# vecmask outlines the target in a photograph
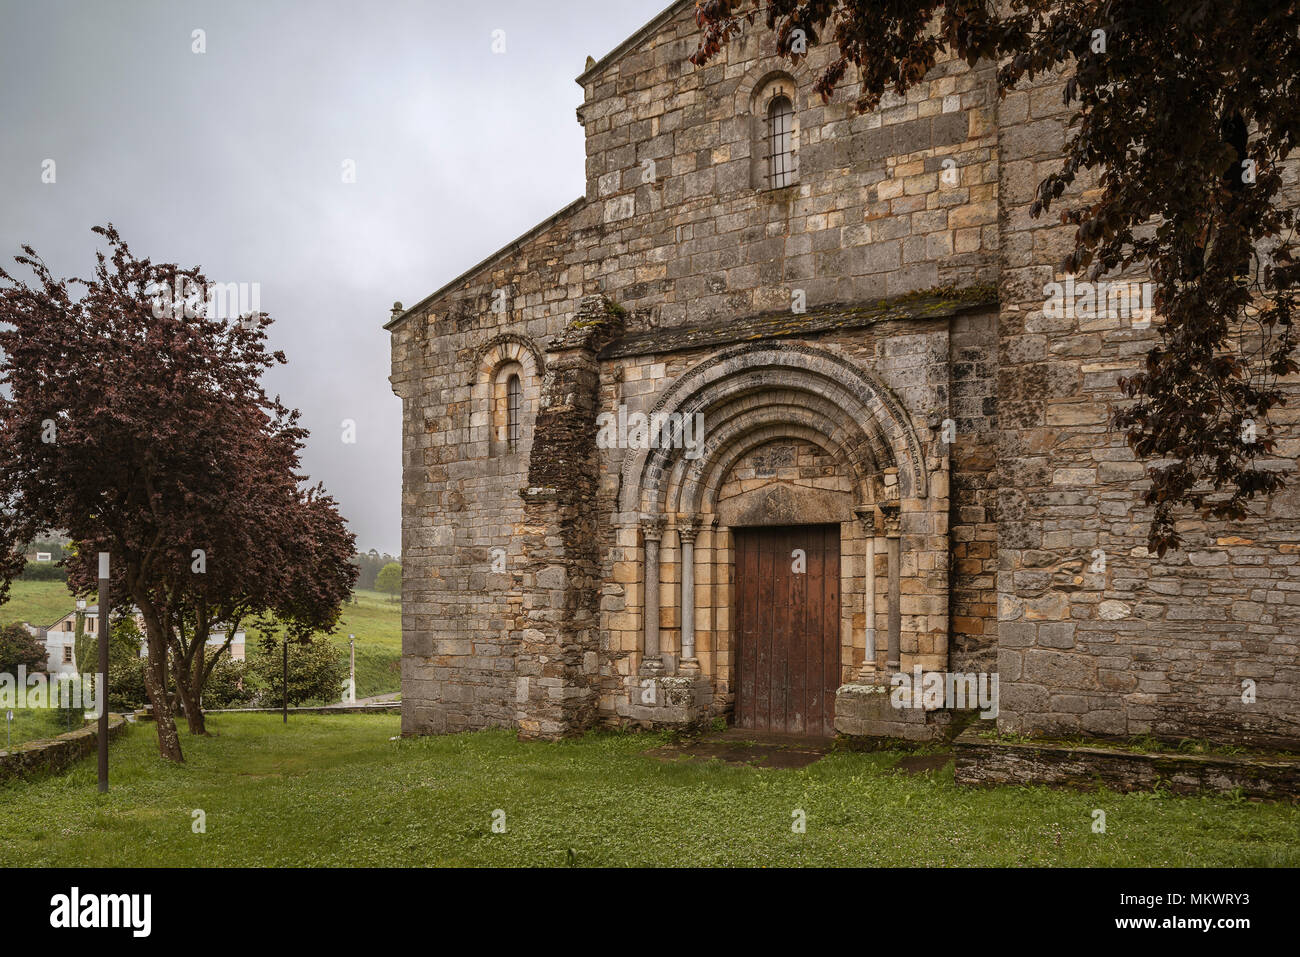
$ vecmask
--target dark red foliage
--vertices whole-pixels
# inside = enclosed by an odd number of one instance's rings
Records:
[[[352,538],[332,501],[319,489],[304,489],[298,467],[304,433],[297,414],[263,392],[261,375],[285,356],[265,350],[266,315],[231,322],[165,310],[160,318],[148,290],[155,281],[172,288],[178,277],[205,286],[200,270],[136,259],[111,225],[94,230],[109,242],[90,280],[56,280],[30,246],[17,259],[35,278],[23,283],[0,268],[0,325],[0,380],[11,394],[0,401],[0,584],[0,598],[21,566],[17,547],[47,529],[65,529],[77,546],[68,562],[70,587],[93,595],[99,551],[110,552],[114,609],[137,605],[145,619],[148,650],[146,687],[158,721],[159,747],[165,758],[182,759],[167,687],[167,661],[193,730],[203,730],[197,699],[217,657],[203,648],[209,627],[275,611],[304,628],[331,628],[355,578]],[[203,552],[204,572],[195,571],[196,551]]]

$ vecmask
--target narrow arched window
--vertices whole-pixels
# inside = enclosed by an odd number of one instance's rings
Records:
[[[791,100],[784,96],[776,96],[771,100],[768,111],[769,188],[781,188],[791,185],[793,181],[793,123],[794,113]]]
[[[521,409],[521,383],[519,375],[511,375],[507,381],[507,447],[509,452],[517,452],[521,435],[520,413]]]

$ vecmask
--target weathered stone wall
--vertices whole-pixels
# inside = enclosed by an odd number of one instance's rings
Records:
[[[454,731],[494,725],[512,726],[515,720],[517,634],[524,614],[521,603],[524,506],[518,491],[525,486],[544,361],[539,344],[562,329],[582,285],[560,261],[569,241],[568,222],[563,218],[542,226],[508,266],[490,268],[463,283],[436,304],[409,316],[392,327],[393,389],[403,399],[403,728],[406,733]],[[514,453],[492,443],[494,372],[506,363],[519,364],[524,390],[522,441]],[[493,312],[495,289],[506,292],[503,312]],[[494,563],[494,549],[504,549],[505,564]]]
[[[697,71],[686,62],[698,33],[687,1],[582,76],[588,194],[394,321],[392,386],[403,399],[403,679],[405,732],[450,731],[519,721],[519,704],[536,711],[535,685],[521,690],[520,660],[550,659],[552,637],[533,624],[592,604],[552,572],[594,536],[600,565],[599,633],[559,643],[575,700],[557,725],[603,720],[632,718],[645,621],[643,516],[624,513],[625,454],[601,449],[591,517],[559,512],[547,495],[524,499],[547,356],[587,296],[603,295],[629,309],[626,337],[595,364],[596,411],[649,411],[678,381],[748,342],[827,352],[887,386],[912,438],[884,437],[874,495],[899,494],[898,456],[916,458],[930,494],[903,507],[902,655],[927,669],[1001,672],[1003,729],[1039,733],[1294,737],[1300,699],[1300,491],[1290,490],[1231,528],[1185,522],[1189,549],[1158,559],[1145,553],[1144,471],[1107,423],[1121,400],[1115,379],[1138,364],[1154,337],[1125,319],[1053,319],[1044,314],[1044,289],[1071,242],[1070,229],[1027,216],[1034,187],[1059,161],[1066,130],[1058,78],[995,100],[992,64],[943,63],[906,98],[888,97],[875,113],[854,117],[852,82],[825,105],[809,89],[827,48],[792,70],[760,35],[735,43],[716,64]],[[705,524],[698,530],[695,627],[701,669],[715,679],[713,709],[732,693],[722,658],[730,608],[726,533]],[[796,103],[796,182],[765,190],[761,122],[771,97],[784,89]],[[661,638],[671,674],[680,639],[680,529],[700,516],[665,514],[659,598]],[[899,309],[909,293],[945,286],[967,290],[995,283],[1000,306],[932,311]],[[499,386],[504,369],[518,369],[526,389],[524,440],[516,451],[501,448]],[[845,608],[862,599],[864,542],[844,534]],[[792,393],[791,421],[817,418],[818,396],[778,369],[766,384]],[[883,656],[885,556],[877,554],[877,654]],[[1275,419],[1289,431],[1279,453],[1294,464],[1297,401]],[[846,611],[853,666],[861,662],[861,624]],[[564,488],[565,469],[538,458],[548,488]],[[696,688],[683,683],[676,707],[694,714]],[[1255,703],[1241,701],[1243,678],[1258,683]],[[587,673],[591,646],[598,646],[598,675]],[[881,308],[870,322],[855,313],[863,305]],[[681,480],[667,475],[667,494],[680,495]],[[504,549],[504,571],[494,571],[494,549]],[[809,314],[790,312],[800,294]]]
[[[1108,422],[1122,401],[1117,377],[1135,371],[1157,335],[1125,317],[1051,317],[1044,312],[1045,284],[1063,279],[1057,265],[1072,246],[1072,228],[1058,226],[1055,213],[1034,221],[1028,213],[1037,182],[1058,165],[1067,130],[1059,76],[1007,96],[998,108],[1001,246],[1004,262],[1000,286],[998,455],[1000,460],[998,668],[1001,680],[1000,728],[1018,733],[1195,736],[1276,743],[1300,737],[1300,547],[1300,491],[1295,487],[1260,506],[1246,523],[1206,525],[1190,514],[1181,525],[1187,548],[1158,559],[1145,549],[1150,511],[1141,504],[1146,472]],[[1292,468],[1299,448],[1294,403],[1275,418],[1288,433],[1279,448],[1280,464]],[[1243,679],[1257,682],[1256,701],[1243,703]]]
[[[521,529],[525,555],[520,557],[522,616],[516,623],[518,638],[516,697],[516,720],[522,737],[559,737],[586,730],[594,723],[598,704],[599,646],[598,622],[601,573],[599,515],[591,506],[599,483],[596,437],[599,368],[595,357],[601,345],[623,330],[622,313],[609,307],[602,297],[585,297],[566,332],[551,342],[535,426],[527,488],[520,491],[525,503],[525,521]]]
[[[951,524],[952,550],[950,671],[959,672],[993,672],[997,670],[997,572],[998,568],[997,497],[999,474],[997,464],[998,432],[997,395],[998,344],[997,314],[991,312],[953,318],[950,335],[953,443],[951,449]]]
[[[1163,789],[1178,794],[1238,792],[1248,798],[1295,801],[1300,795],[1300,760],[1292,755],[1254,754],[1192,754],[1128,751],[1102,746],[1106,742],[1006,741],[981,737],[984,723],[978,721],[954,740],[955,783],[971,786],[987,786],[1039,784],[1053,787],[1124,792]]]
[[[811,80],[832,55],[829,47],[814,47],[798,69],[776,56],[773,41],[760,30],[732,44],[717,62],[697,71],[687,61],[699,38],[692,3],[686,2],[629,51],[581,77],[586,99],[579,112],[587,133],[587,220],[606,227],[579,240],[584,260],[599,264],[602,291],[655,324],[665,326],[790,308],[791,288],[804,289],[810,308],[840,302],[863,302],[943,285],[964,286],[997,280],[997,240],[995,96],[991,63],[972,70],[959,60],[944,61],[904,99],[890,94],[874,114],[855,116],[856,83],[847,81],[827,104],[811,90]],[[763,190],[763,117],[776,83],[794,94],[798,183],[785,189]]]
[[[793,289],[801,290],[811,311],[832,302],[873,300],[945,284],[962,286],[996,278],[996,166],[991,71],[948,62],[906,100],[890,97],[875,116],[853,117],[851,85],[825,105],[809,91],[814,61],[791,77],[797,110],[797,183],[780,191],[756,189],[758,125],[780,64],[756,37],[735,45],[720,64],[697,72],[686,63],[696,31],[688,2],[681,4],[630,52],[599,66],[582,79],[586,101],[579,111],[588,136],[589,194],[421,303],[393,324],[393,387],[403,401],[403,636],[404,731],[449,731],[516,722],[518,637],[530,626],[521,597],[524,541],[533,530],[518,491],[525,485],[544,350],[569,322],[581,297],[600,293],[631,308],[629,327],[647,329],[790,308]],[[524,377],[529,398],[524,444],[516,454],[500,454],[492,444],[491,361],[482,369],[487,343],[505,343],[538,360]],[[613,560],[602,600],[612,629],[602,637],[614,666],[635,647],[641,597],[625,560]],[[620,389],[625,401],[662,385],[662,378],[627,368]],[[918,647],[934,648],[928,624],[908,639]],[[635,529],[618,529],[619,547],[636,548]],[[493,572],[494,548],[506,550],[506,572]],[[939,611],[919,605],[908,614],[913,623]],[[669,361],[676,375],[699,354]],[[711,596],[716,583],[699,582]]]

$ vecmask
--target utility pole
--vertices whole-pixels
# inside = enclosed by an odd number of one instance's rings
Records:
[[[98,688],[98,791],[105,794],[108,790],[108,733],[109,727],[108,704],[109,640],[109,598],[110,552],[98,552],[98,595],[99,613],[98,617],[99,671],[97,678]]]

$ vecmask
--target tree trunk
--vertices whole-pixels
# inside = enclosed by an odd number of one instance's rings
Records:
[[[167,644],[156,615],[145,609],[144,604],[137,600],[145,619],[148,656],[144,670],[145,688],[150,701],[157,730],[159,753],[165,759],[178,762],[184,761],[170,700],[167,695],[165,678],[167,657]]]
[[[192,642],[188,656],[182,653],[178,644],[172,658],[173,674],[190,733],[198,735],[207,735],[205,721],[200,702],[204,679],[204,650],[202,646],[195,647]]]
[[[144,673],[146,691],[150,701],[157,730],[159,752],[161,757],[180,763],[184,760],[170,702],[166,695],[162,682],[156,672],[152,662],[147,662]],[[154,649],[150,646],[150,656]]]
[[[200,704],[202,688],[203,661],[190,662],[188,686],[182,696],[190,734],[201,735],[206,735],[205,718]],[[183,682],[178,681],[178,688],[184,686]],[[202,650],[197,654],[202,655]]]

